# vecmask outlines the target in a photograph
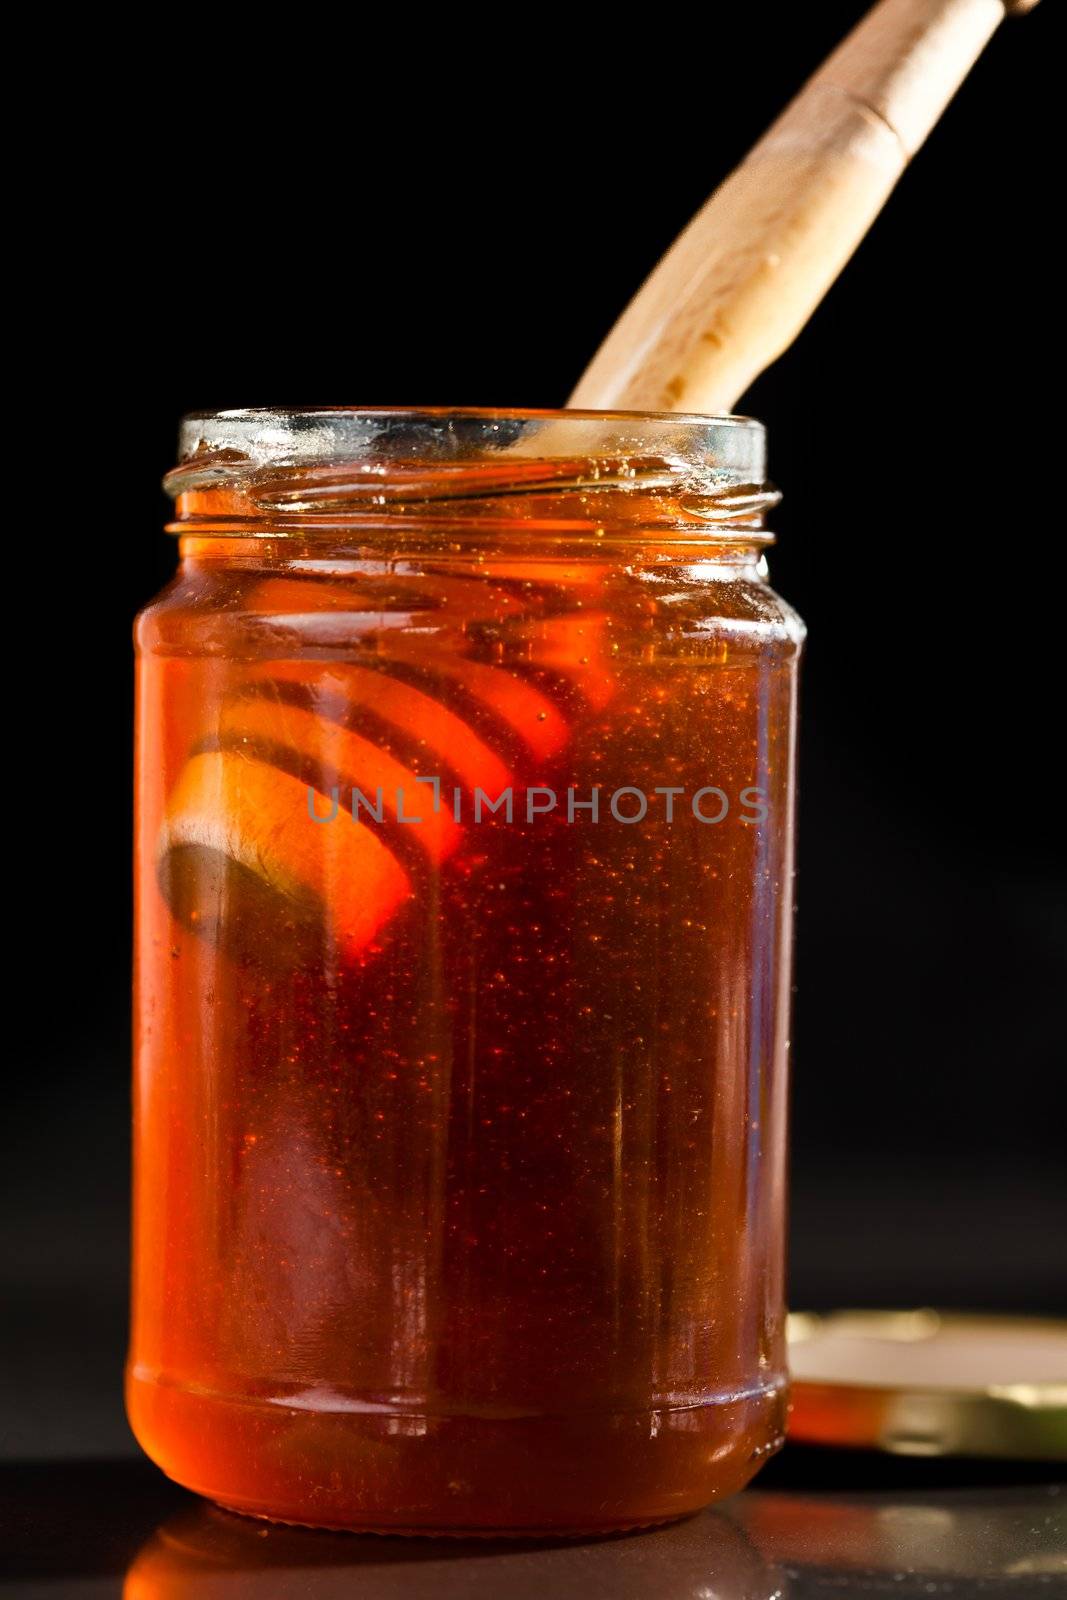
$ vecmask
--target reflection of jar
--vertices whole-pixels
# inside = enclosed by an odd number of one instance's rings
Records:
[[[785,1382],[782,1320],[783,1128],[791,905],[794,707],[801,624],[763,581],[763,432],[756,423],[670,418],[328,411],[226,414],[188,420],[175,478],[183,566],[139,622],[138,1023],[134,1314],[128,1402],[137,1437],[172,1477],[230,1506],[287,1520],[383,1529],[570,1530],[619,1527],[673,1516],[737,1488],[781,1438]]]
[[[710,1600],[785,1600],[788,1581],[780,1569],[769,1567],[724,1509],[644,1534],[638,1543],[625,1539],[511,1545],[505,1549],[449,1539],[411,1541],[355,1539],[341,1533],[257,1524],[201,1505],[179,1513],[157,1530],[135,1557],[126,1575],[122,1600],[274,1600],[297,1595],[303,1600],[469,1600],[473,1597],[549,1596],[560,1600]]]

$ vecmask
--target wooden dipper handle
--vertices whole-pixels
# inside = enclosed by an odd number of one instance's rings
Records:
[[[880,0],[821,67],[740,165],[721,185],[673,245],[612,329],[569,400],[577,408],[726,413],[756,377],[792,342],[860,242],[895,184],[1007,11],[1028,10],[1037,0]]]

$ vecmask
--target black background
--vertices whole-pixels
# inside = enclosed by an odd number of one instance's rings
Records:
[[[129,1447],[118,1394],[125,1333],[128,1076],[130,621],[174,565],[159,485],[183,410],[218,406],[327,403],[558,405],[646,270],[862,8],[857,4],[778,8],[764,2],[724,15],[618,20],[476,11],[340,37],[277,39],[270,61],[244,41],[221,66],[214,48],[175,49],[163,73],[92,79],[48,185],[33,246],[47,295],[46,390],[27,441],[43,446],[26,579],[7,602],[35,631],[13,691],[27,721],[15,736],[23,807],[11,855],[27,987],[10,1000],[2,1288],[8,1308],[2,1366],[12,1391],[2,1445],[12,1456],[102,1455]],[[1064,886],[1061,811],[1063,602],[1055,571],[1062,424],[1052,343],[1059,244],[1045,108],[1054,97],[1050,7],[998,35],[836,288],[794,348],[743,400],[770,428],[772,474],[785,493],[771,578],[810,624],[803,702],[791,1294],[793,1305],[929,1303],[1043,1311],[1067,1309],[1063,1104]]]

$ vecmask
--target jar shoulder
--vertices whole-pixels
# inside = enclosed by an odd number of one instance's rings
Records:
[[[140,607],[133,621],[133,636],[135,647],[141,652],[163,649],[200,616],[208,617],[223,610],[223,589],[204,575],[195,573],[181,565],[170,580],[151,598]]]
[[[502,641],[514,627],[527,639],[530,625],[584,617],[611,630],[619,649],[653,643],[674,653],[722,639],[786,655],[800,651],[807,630],[798,613],[772,588],[755,562],[734,567],[720,560],[652,562],[582,572],[580,568],[529,579],[514,565],[506,577],[382,563],[377,569],[339,577],[256,565],[184,564],[166,586],[139,612],[134,625],[135,644],[141,653],[224,655],[268,650],[300,653],[304,648],[357,649],[366,644],[368,632],[415,630],[424,635],[499,629]]]
[[[671,570],[651,570],[641,575],[641,584],[653,615],[650,626],[660,653],[700,656],[706,649],[726,647],[732,655],[740,651],[753,656],[768,654],[783,660],[800,654],[806,637],[806,626],[798,613],[768,582],[761,562],[732,569],[724,563],[701,562]]]

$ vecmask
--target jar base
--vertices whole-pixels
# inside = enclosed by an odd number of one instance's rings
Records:
[[[299,1521],[216,1501],[212,1503],[226,1514],[279,1527],[301,1528],[324,1533],[354,1534],[387,1538],[436,1539],[494,1541],[578,1540],[595,1537],[606,1538],[669,1525],[684,1520],[699,1510],[615,1524],[591,1523],[587,1526],[564,1528],[555,1525],[502,1527],[469,1526],[372,1526],[362,1522],[332,1523]]]
[[[742,1488],[783,1441],[786,1406],[785,1379],[695,1405],[642,1411],[580,1412],[558,1416],[424,1415],[372,1409],[303,1409],[261,1399],[225,1396],[132,1375],[128,1380],[128,1407],[132,1428],[147,1453],[171,1478],[229,1511],[274,1523],[393,1536],[477,1538],[574,1538],[620,1533],[680,1519]]]

